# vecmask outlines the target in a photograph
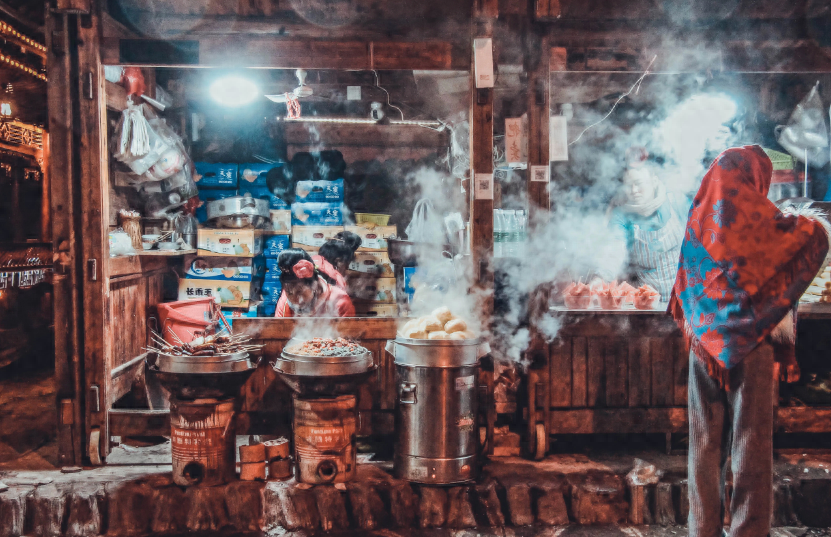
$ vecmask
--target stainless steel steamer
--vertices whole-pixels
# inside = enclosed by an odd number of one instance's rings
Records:
[[[478,407],[478,363],[480,344],[478,340],[418,340],[398,338],[394,342],[394,352],[397,376],[396,435],[394,465],[395,476],[409,481],[428,484],[449,484],[473,481],[477,475],[477,457],[479,446],[477,415]]]

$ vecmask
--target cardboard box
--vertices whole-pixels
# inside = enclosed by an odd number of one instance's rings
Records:
[[[270,209],[270,218],[272,231],[281,233],[290,234],[292,229],[291,209]]]
[[[291,237],[288,235],[274,235],[264,234],[263,243],[263,255],[267,258],[277,258],[281,252],[291,246]]]
[[[254,257],[261,254],[263,245],[263,235],[261,230],[251,229],[217,229],[199,228],[197,235],[197,245],[200,255],[222,255],[242,257]]]
[[[349,265],[349,271],[353,273],[369,274],[385,278],[394,278],[394,267],[387,252],[373,252],[356,252],[355,260]]]
[[[265,281],[271,282],[278,281],[279,283],[280,270],[278,266],[278,258],[270,257],[265,260],[266,264]]]
[[[248,309],[235,309],[222,308],[221,313],[233,328],[233,320],[240,318],[256,318],[258,315],[258,306],[249,306]]]
[[[269,305],[276,305],[282,293],[282,287],[280,281],[265,281],[261,287],[262,304]]]
[[[370,251],[375,250],[386,251],[388,246],[387,239],[397,235],[397,226],[376,226],[372,228],[361,226],[345,226],[345,230],[356,234],[360,236],[362,240],[362,244],[358,251]]]
[[[246,185],[267,187],[267,175],[270,170],[281,167],[282,163],[273,164],[259,163],[246,163],[239,165],[239,185]]]
[[[260,279],[264,278],[266,271],[265,259],[261,257],[249,258],[240,258],[208,256],[200,256],[193,259],[186,268],[184,277],[188,279],[205,280],[218,280],[250,282],[254,279]]]
[[[298,181],[295,190],[296,197],[295,201],[300,203],[311,202],[344,202],[344,179],[341,178],[334,181],[321,180],[315,181]]]
[[[294,226],[292,229],[292,247],[301,248],[308,251],[312,251],[316,252],[326,241],[333,238],[344,229],[342,226]]]
[[[258,313],[257,311],[259,317],[274,317],[276,310],[276,304],[260,304],[258,307]]]
[[[250,194],[253,198],[265,199],[269,201],[269,209],[278,209],[287,210],[291,207],[286,202],[272,193],[270,189],[266,186],[253,185],[242,181],[239,188],[239,195]]]
[[[362,301],[378,303],[396,303],[396,278],[377,278],[367,275],[351,275],[347,280],[348,295],[354,299]]]
[[[339,226],[343,225],[344,219],[344,207],[342,203],[337,202],[335,203],[295,203],[291,206],[293,226]]]
[[[199,223],[205,223],[207,220],[207,202],[237,196],[237,189],[201,189],[198,193],[199,204],[195,212],[195,217]]]
[[[255,280],[248,282],[221,280],[202,280],[181,278],[179,282],[179,291],[178,296],[179,300],[183,300],[213,297],[221,307],[249,308],[252,295],[256,298],[260,292],[261,280]]]
[[[234,163],[218,163],[194,162],[195,173],[194,180],[198,188],[208,187],[209,188],[236,188],[238,183],[238,165]]]
[[[355,302],[356,315],[360,317],[398,317],[399,313],[397,304],[383,304],[363,302]]]

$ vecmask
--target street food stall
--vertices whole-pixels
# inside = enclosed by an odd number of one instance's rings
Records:
[[[64,173],[52,188],[58,352],[62,375],[60,451],[63,463],[105,462],[112,439],[190,431],[153,391],[154,355],[169,353],[173,364],[188,342],[167,340],[158,312],[179,303],[218,303],[216,314],[253,347],[240,365],[251,376],[220,395],[234,395],[237,434],[289,435],[291,406],[310,387],[271,363],[304,363],[291,338],[349,337],[372,356],[353,374],[367,376],[342,392],[323,382],[327,397],[348,397],[338,409],[353,417],[357,435],[396,434],[393,411],[416,393],[398,380],[411,372],[387,348],[414,315],[418,284],[463,296],[460,316],[485,334],[494,366],[481,380],[490,390],[481,409],[487,418],[464,414],[457,424],[465,432],[485,424],[487,450],[499,454],[519,454],[521,437],[527,454],[545,455],[551,434],[617,432],[677,432],[685,430],[687,355],[679,331],[663,311],[666,289],[629,255],[639,247],[641,221],[632,217],[612,231],[606,225],[624,210],[647,210],[654,198],[617,198],[623,183],[633,192],[653,180],[643,166],[666,165],[660,135],[647,128],[701,88],[706,92],[735,90],[743,115],[756,108],[774,123],[752,127],[773,136],[772,128],[831,68],[820,45],[807,45],[782,31],[753,54],[746,52],[776,25],[746,6],[730,17],[756,17],[758,24],[732,36],[702,26],[689,38],[714,44],[702,57],[685,56],[686,41],[629,28],[583,28],[580,21],[598,16],[569,2],[501,2],[382,4],[377,13],[361,15],[349,1],[324,15],[302,3],[241,1],[184,6],[179,1],[60,2],[49,18],[50,78],[72,82],[49,87],[52,169]],[[304,324],[294,313],[281,278],[289,271],[302,280],[304,268],[280,267],[280,252],[296,248],[313,257],[327,241],[346,241],[348,231],[362,240],[342,275],[356,316]],[[780,431],[825,430],[828,414],[823,407],[779,408]],[[702,147],[694,163],[675,162],[686,175],[680,194],[692,192],[708,147]],[[793,160],[781,172],[782,193],[809,179]],[[448,320],[412,339],[453,340]],[[475,389],[479,381],[461,373],[453,381],[460,393]],[[650,20],[653,13],[632,7],[632,13],[615,10],[610,16]],[[667,214],[681,222],[684,202],[680,197]],[[427,236],[439,229],[427,252],[413,236]],[[331,357],[353,364],[365,351]],[[342,460],[324,473],[349,472]],[[428,296],[432,309],[454,305]],[[804,315],[824,315],[819,304]],[[781,147],[757,140],[786,157]],[[594,242],[621,239],[607,248]],[[447,362],[462,371],[469,362]],[[426,271],[425,256],[439,269]]]

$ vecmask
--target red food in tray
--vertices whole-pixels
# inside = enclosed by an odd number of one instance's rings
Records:
[[[660,295],[655,289],[648,285],[642,285],[636,292],[634,296],[634,305],[636,309],[646,310],[649,309],[654,309],[656,303],[658,302]]]

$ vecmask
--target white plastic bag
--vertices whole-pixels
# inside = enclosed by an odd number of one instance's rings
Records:
[[[444,221],[442,217],[434,208],[432,202],[428,199],[421,199],[415,206],[412,219],[405,231],[409,241],[445,245],[447,241],[444,225]]]
[[[776,126],[775,133],[778,143],[799,161],[805,162],[806,156],[810,165],[820,168],[829,162],[829,151],[825,149],[829,144],[829,127],[825,120],[825,112],[819,92],[819,83],[817,83],[803,100],[794,109],[787,125]]]
[[[158,131],[152,124],[152,120],[156,119],[144,104],[136,106],[129,104],[123,113],[112,141],[112,153],[116,159],[126,164],[136,175],[144,175],[167,152],[171,149],[171,141],[159,135]]]

